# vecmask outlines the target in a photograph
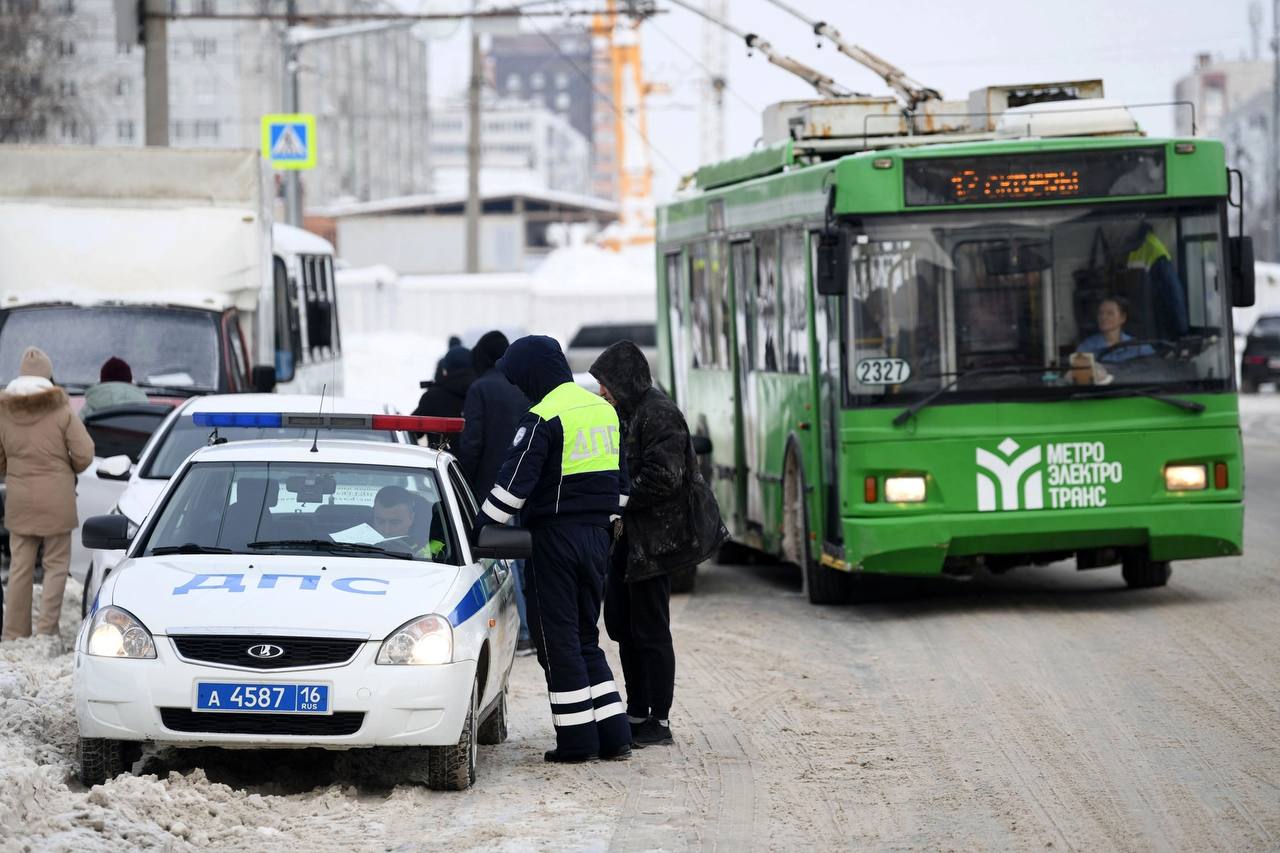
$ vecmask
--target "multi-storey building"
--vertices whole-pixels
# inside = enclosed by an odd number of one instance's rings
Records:
[[[1272,75],[1272,64],[1267,61],[1214,61],[1209,53],[1197,54],[1195,70],[1175,82],[1175,128],[1178,135],[1192,135],[1192,114],[1187,104],[1194,108],[1197,134],[1202,136],[1217,137],[1224,117],[1261,92],[1270,90]]]
[[[588,141],[563,115],[549,110],[540,103],[505,100],[484,104],[481,125],[481,167],[488,180],[501,180],[525,189],[551,190],[582,195],[589,194],[590,149]],[[431,123],[433,184],[440,190],[464,187],[467,164],[467,111],[465,105],[459,104],[432,111]]]
[[[565,116],[568,121],[587,141],[590,151],[590,192],[598,197],[617,200],[616,163],[613,158],[614,108],[609,60],[605,47],[593,45],[592,37],[586,29],[568,28],[552,32],[493,37],[488,55],[495,88],[501,97],[541,101],[548,109]]]
[[[318,164],[302,178],[305,205],[396,196],[429,190],[427,45],[405,28],[328,40],[302,47],[299,54],[299,110],[316,114]],[[170,141],[171,146],[259,147],[261,115],[282,111],[284,83],[281,24],[266,21],[177,19],[168,26]],[[49,65],[45,84],[65,94],[55,120],[32,123],[22,141],[140,146],[144,138],[143,47],[117,46],[113,0],[65,0],[39,6],[45,26],[57,29],[57,60]],[[174,0],[175,12],[203,14],[281,12],[284,4],[270,0]],[[386,10],[369,0],[316,0],[304,4],[308,12]]]

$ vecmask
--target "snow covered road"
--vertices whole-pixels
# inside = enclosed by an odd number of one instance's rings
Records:
[[[461,794],[436,793],[402,781],[403,754],[307,751],[164,751],[145,755],[139,771],[88,791],[75,782],[70,640],[76,629],[80,588],[69,583],[60,644],[43,639],[0,644],[0,851],[158,849],[283,850],[489,850],[1100,849],[1273,850],[1280,846],[1280,675],[1273,652],[1280,644],[1280,430],[1250,430],[1246,557],[1178,564],[1169,588],[1127,592],[1114,568],[1082,573],[1061,565],[955,582],[884,587],[873,601],[856,607],[814,608],[801,599],[792,571],[776,566],[710,566],[703,571],[696,594],[672,601],[679,670],[673,722],[677,745],[641,750],[629,761],[552,768],[540,760],[552,737],[540,672],[533,658],[516,659],[509,742],[481,748],[477,786]],[[1243,407],[1258,423],[1274,423],[1269,398]]]

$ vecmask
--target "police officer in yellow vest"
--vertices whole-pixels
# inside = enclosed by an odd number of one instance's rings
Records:
[[[547,681],[557,747],[545,754],[546,761],[561,762],[627,758],[631,749],[630,727],[607,660],[599,646],[597,629],[608,565],[612,520],[618,518],[626,487],[616,412],[604,399],[577,386],[557,341],[545,336],[527,336],[512,343],[498,363],[499,370],[535,404],[518,424],[508,456],[482,506],[480,522],[508,523],[514,517],[533,534],[533,554],[525,566],[525,589],[529,626]]]

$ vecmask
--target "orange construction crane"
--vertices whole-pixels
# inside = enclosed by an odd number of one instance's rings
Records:
[[[598,81],[598,88],[609,94],[612,111],[612,133],[601,138],[602,124],[597,124],[596,155],[598,159],[611,157],[620,216],[618,232],[604,238],[602,245],[616,250],[626,246],[652,244],[655,238],[655,212],[652,165],[649,159],[645,97],[658,89],[644,82],[639,32],[640,20],[618,15],[617,0],[606,0],[606,12],[593,16],[591,29],[597,69],[608,79]]]

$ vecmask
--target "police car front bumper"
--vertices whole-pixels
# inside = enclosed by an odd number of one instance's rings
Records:
[[[1155,505],[1011,512],[960,513],[913,513],[897,517],[844,517],[845,565],[878,574],[927,575],[941,574],[946,557],[994,554],[1051,553],[1106,547],[1147,547],[1153,560],[1195,559],[1240,554],[1243,546],[1243,504],[1237,501],[1179,503],[1172,501]]]
[[[366,642],[353,660],[341,666],[270,671],[220,667],[181,660],[168,637],[155,636],[157,659],[127,659],[96,657],[83,653],[83,629],[75,658],[74,699],[81,737],[153,742],[178,746],[317,747],[336,749],[372,746],[417,746],[457,744],[468,709],[477,662],[463,661],[437,666],[398,666],[374,664],[380,642]],[[310,730],[303,734],[229,733],[217,712],[192,713],[196,681],[206,681],[329,685],[330,710],[343,718],[354,731],[342,734],[315,733],[334,730],[328,715],[288,715],[290,725]],[[166,725],[164,717],[182,717],[182,728],[198,727],[201,731],[179,731]],[[270,731],[269,719],[256,729]],[[260,711],[262,718],[285,716]]]

